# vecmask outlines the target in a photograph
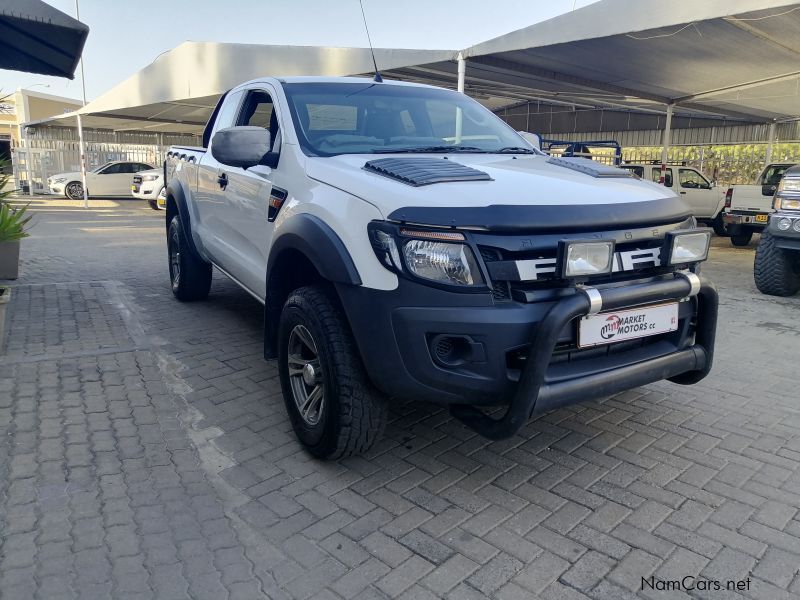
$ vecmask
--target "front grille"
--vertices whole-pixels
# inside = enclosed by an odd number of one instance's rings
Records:
[[[142,177],[140,176],[134,176],[133,178],[133,182],[134,184],[138,184],[142,182]]]
[[[515,297],[515,292],[523,293],[568,286],[565,280],[559,278],[555,272],[540,272],[536,274],[536,279],[517,280],[513,277],[492,277],[493,297],[497,300],[509,300]],[[513,251],[480,244],[478,247],[482,258],[487,263],[501,261],[541,261],[552,270],[557,252],[556,248],[536,251]],[[662,274],[671,270],[667,267],[655,265],[652,260],[639,263],[627,264],[624,268],[608,275],[594,277],[589,280],[592,284],[601,284],[628,280],[632,278]],[[644,256],[652,256],[652,252],[662,246],[662,239],[655,238],[651,240],[642,240],[635,242],[617,244],[615,252],[624,254],[634,251],[642,251]]]

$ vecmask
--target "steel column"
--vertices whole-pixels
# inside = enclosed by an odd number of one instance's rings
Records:
[[[659,180],[659,184],[666,185],[666,167],[668,160],[668,154],[670,145],[671,127],[671,123],[673,111],[673,103],[667,104],[665,126],[662,141],[661,172]]]
[[[77,124],[79,140],[80,168],[83,192],[84,208],[89,208],[87,183],[86,182],[86,165],[85,146],[84,142],[81,115],[77,114]]]

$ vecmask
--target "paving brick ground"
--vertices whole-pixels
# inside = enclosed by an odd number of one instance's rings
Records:
[[[260,359],[260,305],[219,276],[208,301],[184,305],[173,300],[167,285],[162,215],[132,202],[106,202],[87,212],[67,201],[36,200],[37,226],[23,245],[22,277],[16,282],[0,372],[0,593],[3,598],[494,598],[501,600],[540,598],[794,598],[800,596],[800,421],[797,359],[800,354],[800,298],[776,299],[757,294],[751,276],[753,249],[734,249],[718,239],[706,270],[719,285],[722,301],[717,362],[713,375],[694,388],[658,383],[607,399],[554,412],[532,421],[513,439],[492,444],[461,427],[435,406],[417,403],[395,405],[385,440],[368,455],[327,464],[310,459],[295,441],[284,410],[274,367]],[[749,590],[643,591],[642,577],[665,582],[689,575],[722,581],[750,578]]]

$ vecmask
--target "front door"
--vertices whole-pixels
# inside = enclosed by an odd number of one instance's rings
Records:
[[[695,217],[706,218],[713,217],[719,200],[717,191],[712,188],[709,181],[700,173],[694,169],[682,167],[678,169],[678,191],[690,206]]]
[[[230,273],[262,300],[266,293],[266,280],[267,258],[274,225],[268,219],[269,199],[278,170],[260,164],[247,169],[226,167],[227,185],[225,191],[225,230],[230,233],[229,241],[237,255],[237,261],[231,267]],[[270,130],[273,151],[278,151],[280,140],[277,115],[270,91],[266,88],[247,91],[236,122],[236,126],[257,126]]]
[[[128,195],[130,188],[130,184],[132,173],[131,163],[112,163],[91,177],[87,182],[87,186],[90,194],[94,196],[107,196]]]

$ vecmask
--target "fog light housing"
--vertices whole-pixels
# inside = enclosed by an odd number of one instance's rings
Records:
[[[784,217],[779,219],[777,225],[778,229],[782,231],[786,231],[790,229],[792,225],[792,220],[788,218]]]
[[[707,259],[710,243],[710,231],[686,230],[677,230],[667,233],[666,240],[667,259],[666,264],[671,266],[692,263],[701,262]]]
[[[558,262],[561,278],[571,278],[607,274],[612,271],[615,242],[611,240],[562,240],[559,245],[559,258]]]

